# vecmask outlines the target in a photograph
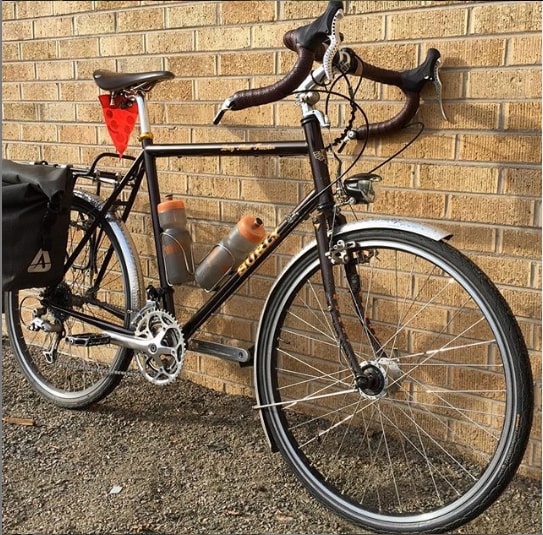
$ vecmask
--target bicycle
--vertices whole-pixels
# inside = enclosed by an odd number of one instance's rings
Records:
[[[301,110],[304,141],[256,143],[154,144],[144,99],[155,85],[175,77],[168,71],[120,74],[101,70],[95,72],[96,84],[124,106],[138,105],[141,149],[124,174],[101,170],[98,165],[112,154],[100,154],[89,167],[71,166],[75,182],[90,180],[96,191],[75,190],[63,282],[53,287],[7,292],[5,306],[7,325],[17,362],[35,390],[50,402],[70,409],[82,409],[110,394],[126,374],[142,374],[154,384],[174,381],[182,369],[185,352],[190,349],[254,366],[256,403],[271,450],[280,452],[300,481],[315,498],[341,516],[362,528],[389,533],[438,532],[453,529],[479,515],[498,498],[518,469],[531,427],[533,397],[530,365],[522,335],[511,310],[492,282],[472,261],[451,246],[448,232],[419,223],[397,219],[370,218],[348,222],[345,213],[353,206],[368,206],[374,199],[375,172],[330,177],[328,155],[336,157],[346,142],[397,131],[410,123],[419,107],[421,91],[428,81],[439,85],[440,53],[432,48],[419,68],[399,72],[378,68],[363,61],[353,50],[343,46],[338,24],[343,14],[343,2],[331,1],[323,14],[311,24],[285,34],[284,44],[299,55],[294,68],[276,84],[262,89],[240,91],[225,101],[214,120],[217,124],[226,112],[274,102],[294,93]],[[156,210],[161,198],[156,163],[159,158],[231,154],[236,156],[305,155],[310,161],[314,188],[287,217],[211,291],[206,302],[181,326],[175,318],[174,293],[161,252],[163,230]],[[197,339],[195,334],[302,222],[309,218],[314,226],[315,240],[298,252],[275,281],[262,311],[253,351]],[[404,109],[386,122],[353,127],[353,115],[337,141],[326,145],[322,136],[328,119],[317,107],[321,93],[334,94],[335,80],[349,81],[352,76],[400,87],[406,98]],[[159,284],[145,288],[142,267],[126,224],[145,176],[148,191]],[[347,99],[354,112],[358,110],[353,89]],[[129,368],[134,356],[139,370]]]

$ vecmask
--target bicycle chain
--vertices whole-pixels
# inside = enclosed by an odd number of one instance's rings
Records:
[[[57,363],[58,365],[63,368],[79,371],[91,371],[95,372],[100,375],[106,376],[111,375],[120,375],[128,377],[138,377],[144,379],[140,371],[132,370],[123,371],[117,370],[112,370],[104,366],[85,364]]]

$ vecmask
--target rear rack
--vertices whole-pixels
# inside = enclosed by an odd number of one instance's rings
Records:
[[[125,174],[124,172],[114,171],[108,170],[107,167],[112,167],[104,164],[109,159],[114,159],[117,163],[120,159],[133,162],[136,158],[126,155],[119,157],[119,155],[115,153],[101,153],[95,158],[90,167],[84,168],[72,167],[73,176],[76,181],[80,179],[89,180],[95,184],[96,190],[96,195],[100,195],[102,185],[115,186],[124,178]],[[99,168],[99,164],[102,166]]]

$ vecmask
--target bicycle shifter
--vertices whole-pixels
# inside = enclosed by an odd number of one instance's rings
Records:
[[[442,63],[441,55],[438,50],[434,48],[430,48],[427,52],[427,56],[423,63],[415,68],[399,72],[399,80],[392,79],[389,81],[382,80],[386,83],[391,83],[398,86],[405,92],[409,92],[420,93],[427,82],[432,82],[434,86],[439,103],[441,113],[444,119],[450,122],[445,113],[442,100],[442,84],[439,75],[439,70]],[[375,69],[381,73],[390,74],[385,70]],[[374,76],[369,78],[380,82],[381,81]],[[390,73],[395,74],[391,70]]]

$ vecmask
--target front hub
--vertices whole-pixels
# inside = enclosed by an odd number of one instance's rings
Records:
[[[396,360],[385,358],[378,361],[368,362],[363,363],[361,367],[361,375],[357,378],[356,383],[359,390],[363,395],[371,399],[377,399],[383,397],[388,393],[389,395],[394,393],[399,390],[402,374]]]

